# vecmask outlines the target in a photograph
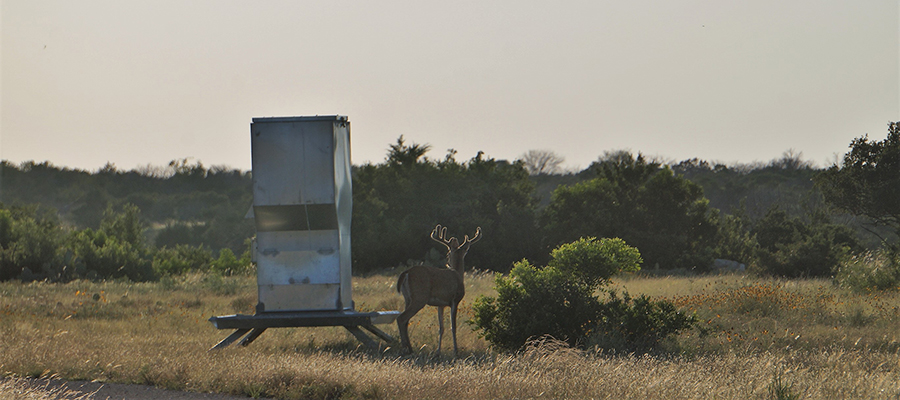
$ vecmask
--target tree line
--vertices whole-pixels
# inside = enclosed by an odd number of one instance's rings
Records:
[[[354,272],[363,273],[419,262],[438,264],[444,260],[427,238],[432,226],[442,224],[459,233],[483,228],[482,250],[469,255],[469,264],[481,269],[506,272],[523,259],[546,265],[551,249],[584,237],[619,238],[640,250],[646,269],[705,272],[718,257],[738,261],[763,274],[782,276],[830,276],[841,259],[897,239],[898,170],[898,125],[890,123],[888,139],[879,142],[856,138],[841,163],[820,170],[791,152],[765,165],[729,166],[698,160],[667,163],[627,151],[607,152],[587,168],[576,173],[548,173],[522,159],[514,161],[496,160],[482,153],[461,162],[453,149],[441,158],[428,157],[430,146],[406,142],[402,137],[389,147],[385,162],[353,166],[353,215],[352,244]],[[248,251],[247,240],[255,233],[252,221],[244,218],[252,203],[252,174],[224,167],[209,167],[186,159],[173,161],[166,167],[121,171],[110,163],[94,173],[57,167],[49,163],[0,164],[0,258],[4,280],[21,276],[26,269],[33,274],[51,275],[66,267],[72,276],[122,276],[126,265],[142,265],[125,277],[138,280],[195,268],[208,268],[223,255],[235,259]]]

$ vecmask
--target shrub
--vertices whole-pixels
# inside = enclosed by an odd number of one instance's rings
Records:
[[[155,279],[150,260],[142,249],[138,248],[127,242],[122,241],[114,236],[109,236],[104,232],[87,229],[83,231],[75,232],[69,236],[68,243],[69,247],[85,266],[88,278],[126,278],[136,281],[146,281]]]
[[[172,275],[179,275],[191,271],[203,271],[209,269],[214,262],[211,251],[201,246],[197,247],[186,245],[178,245],[173,248],[164,247],[158,250],[154,256],[152,265],[155,272],[161,276]]]
[[[525,259],[515,264],[508,277],[498,275],[495,279],[496,298],[483,296],[479,297],[473,305],[474,316],[470,322],[481,331],[480,335],[500,350],[515,351],[522,347],[530,338],[548,335],[575,345],[585,337],[596,317],[599,302],[592,295],[590,288],[573,279],[568,273],[553,267],[538,268],[532,265]]]
[[[116,212],[111,206],[107,208],[99,230],[87,229],[70,233],[66,244],[87,271],[86,278],[127,278],[134,281],[143,281],[154,280],[156,277],[152,268],[150,253],[144,243],[143,235],[144,227],[139,209],[131,204],[125,204],[120,212]]]
[[[755,253],[758,264],[754,268],[758,274],[793,278],[798,277],[827,277],[832,275],[840,260],[848,254],[859,251],[861,247],[850,228],[827,222],[823,215],[813,214],[809,215],[810,223],[798,217],[791,216],[774,206],[764,217],[757,221],[752,232],[757,237],[758,247]]]
[[[136,249],[141,250],[145,247],[143,234],[145,227],[141,219],[141,210],[136,206],[130,203],[123,206],[121,212],[116,212],[111,206],[105,211],[100,230],[109,236],[117,238],[118,241],[129,244]]]
[[[633,351],[644,351],[656,346],[662,339],[678,333],[695,325],[699,318],[694,314],[687,314],[679,311],[671,301],[665,300],[655,300],[643,295],[633,298],[625,291],[620,299],[615,291],[609,290],[610,299],[601,305],[599,312],[598,328],[592,336],[592,342],[602,347],[628,350]]]
[[[215,294],[221,296],[227,295],[228,296],[236,294],[240,288],[239,281],[234,278],[226,277],[216,274],[206,274],[201,281],[203,287]]]
[[[233,252],[229,248],[225,248],[219,251],[219,257],[211,262],[209,269],[214,272],[227,276],[243,274],[245,275],[250,273],[253,271],[249,252],[246,252],[240,259],[236,258]]]
[[[836,284],[842,287],[861,292],[875,290],[900,290],[900,253],[884,250],[874,252],[870,252],[851,257],[846,257],[837,268],[834,280]]]
[[[755,260],[755,250],[757,246],[756,238],[751,234],[748,228],[751,224],[750,218],[747,216],[745,208],[742,205],[741,209],[733,210],[731,214],[716,213],[718,230],[717,239],[718,242],[714,251],[718,258],[738,261],[744,264],[749,264]]]
[[[233,275],[240,267],[239,260],[235,257],[233,252],[230,249],[227,248],[220,250],[218,258],[211,262],[209,270],[224,275]]]
[[[58,268],[62,262],[62,230],[56,221],[35,216],[35,210],[21,209],[10,210],[0,209],[0,280],[19,278],[24,274],[30,277],[39,278],[49,274],[51,270]]]
[[[651,299],[644,296],[633,299],[626,293],[621,300],[613,291],[608,302],[602,303],[593,293],[599,286],[607,283],[612,275],[622,270],[637,270],[641,261],[639,252],[619,239],[605,239],[583,238],[577,241],[562,245],[553,251],[551,265],[539,269],[525,260],[518,262],[507,277],[499,275],[495,278],[496,297],[480,296],[473,306],[474,316],[469,322],[495,347],[504,351],[517,351],[532,338],[550,336],[565,341],[571,346],[586,345],[596,334],[594,342],[615,343],[617,347],[633,349],[655,346],[662,339],[689,327],[696,323],[696,318],[679,312],[671,302]]]
[[[8,248],[13,239],[13,227],[14,221],[12,215],[12,213],[8,210],[0,208],[0,249]]]
[[[768,275],[792,278],[803,277],[827,277],[832,275],[832,271],[836,268],[841,258],[849,252],[849,248],[833,243],[829,238],[820,234],[790,243],[780,243],[774,246],[774,249],[761,249],[757,251],[758,266],[755,271],[764,275]]]
[[[586,237],[570,243],[562,244],[551,252],[551,258],[548,265],[559,269],[578,278],[591,288],[595,288],[606,284],[613,275],[621,271],[638,271],[642,262],[640,252],[635,248],[627,245],[621,238],[609,238],[597,239],[593,237]]]

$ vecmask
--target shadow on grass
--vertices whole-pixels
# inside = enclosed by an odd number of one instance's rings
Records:
[[[378,340],[378,348],[370,348],[351,338],[344,340],[321,342],[311,339],[305,342],[287,346],[280,346],[271,349],[280,352],[313,355],[326,354],[337,357],[344,358],[405,364],[423,367],[434,367],[456,365],[463,362],[467,365],[479,365],[492,363],[498,355],[489,351],[468,351],[461,348],[456,358],[451,351],[436,352],[425,346],[415,350],[411,353],[401,349],[399,342],[388,343]]]

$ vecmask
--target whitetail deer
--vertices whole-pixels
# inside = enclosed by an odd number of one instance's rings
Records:
[[[397,284],[397,291],[402,294],[405,300],[405,310],[396,318],[401,338],[401,347],[410,352],[412,351],[408,330],[409,321],[415,314],[427,305],[436,306],[438,311],[439,329],[438,354],[440,353],[443,331],[443,312],[445,307],[450,307],[451,325],[451,330],[453,338],[454,358],[457,354],[456,321],[458,306],[465,294],[464,279],[464,258],[472,244],[481,239],[481,228],[477,228],[474,236],[470,239],[467,234],[461,244],[456,237],[446,238],[447,228],[437,225],[432,232],[430,238],[448,247],[447,268],[440,268],[421,265],[415,266],[400,274]]]

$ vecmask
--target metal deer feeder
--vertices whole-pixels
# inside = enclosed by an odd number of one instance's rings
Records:
[[[233,333],[212,348],[223,348],[240,339],[240,345],[247,346],[268,328],[289,327],[343,326],[368,347],[377,347],[375,341],[359,328],[364,328],[382,340],[394,340],[374,325],[392,323],[397,317],[398,311],[356,312],[352,301],[350,235],[352,206],[349,120],[344,116],[315,116],[311,117],[289,117],[253,118],[251,126],[253,205],[250,212],[255,221],[257,233],[253,250],[257,264],[258,302],[255,315],[213,316],[210,320],[217,329],[236,329]]]

